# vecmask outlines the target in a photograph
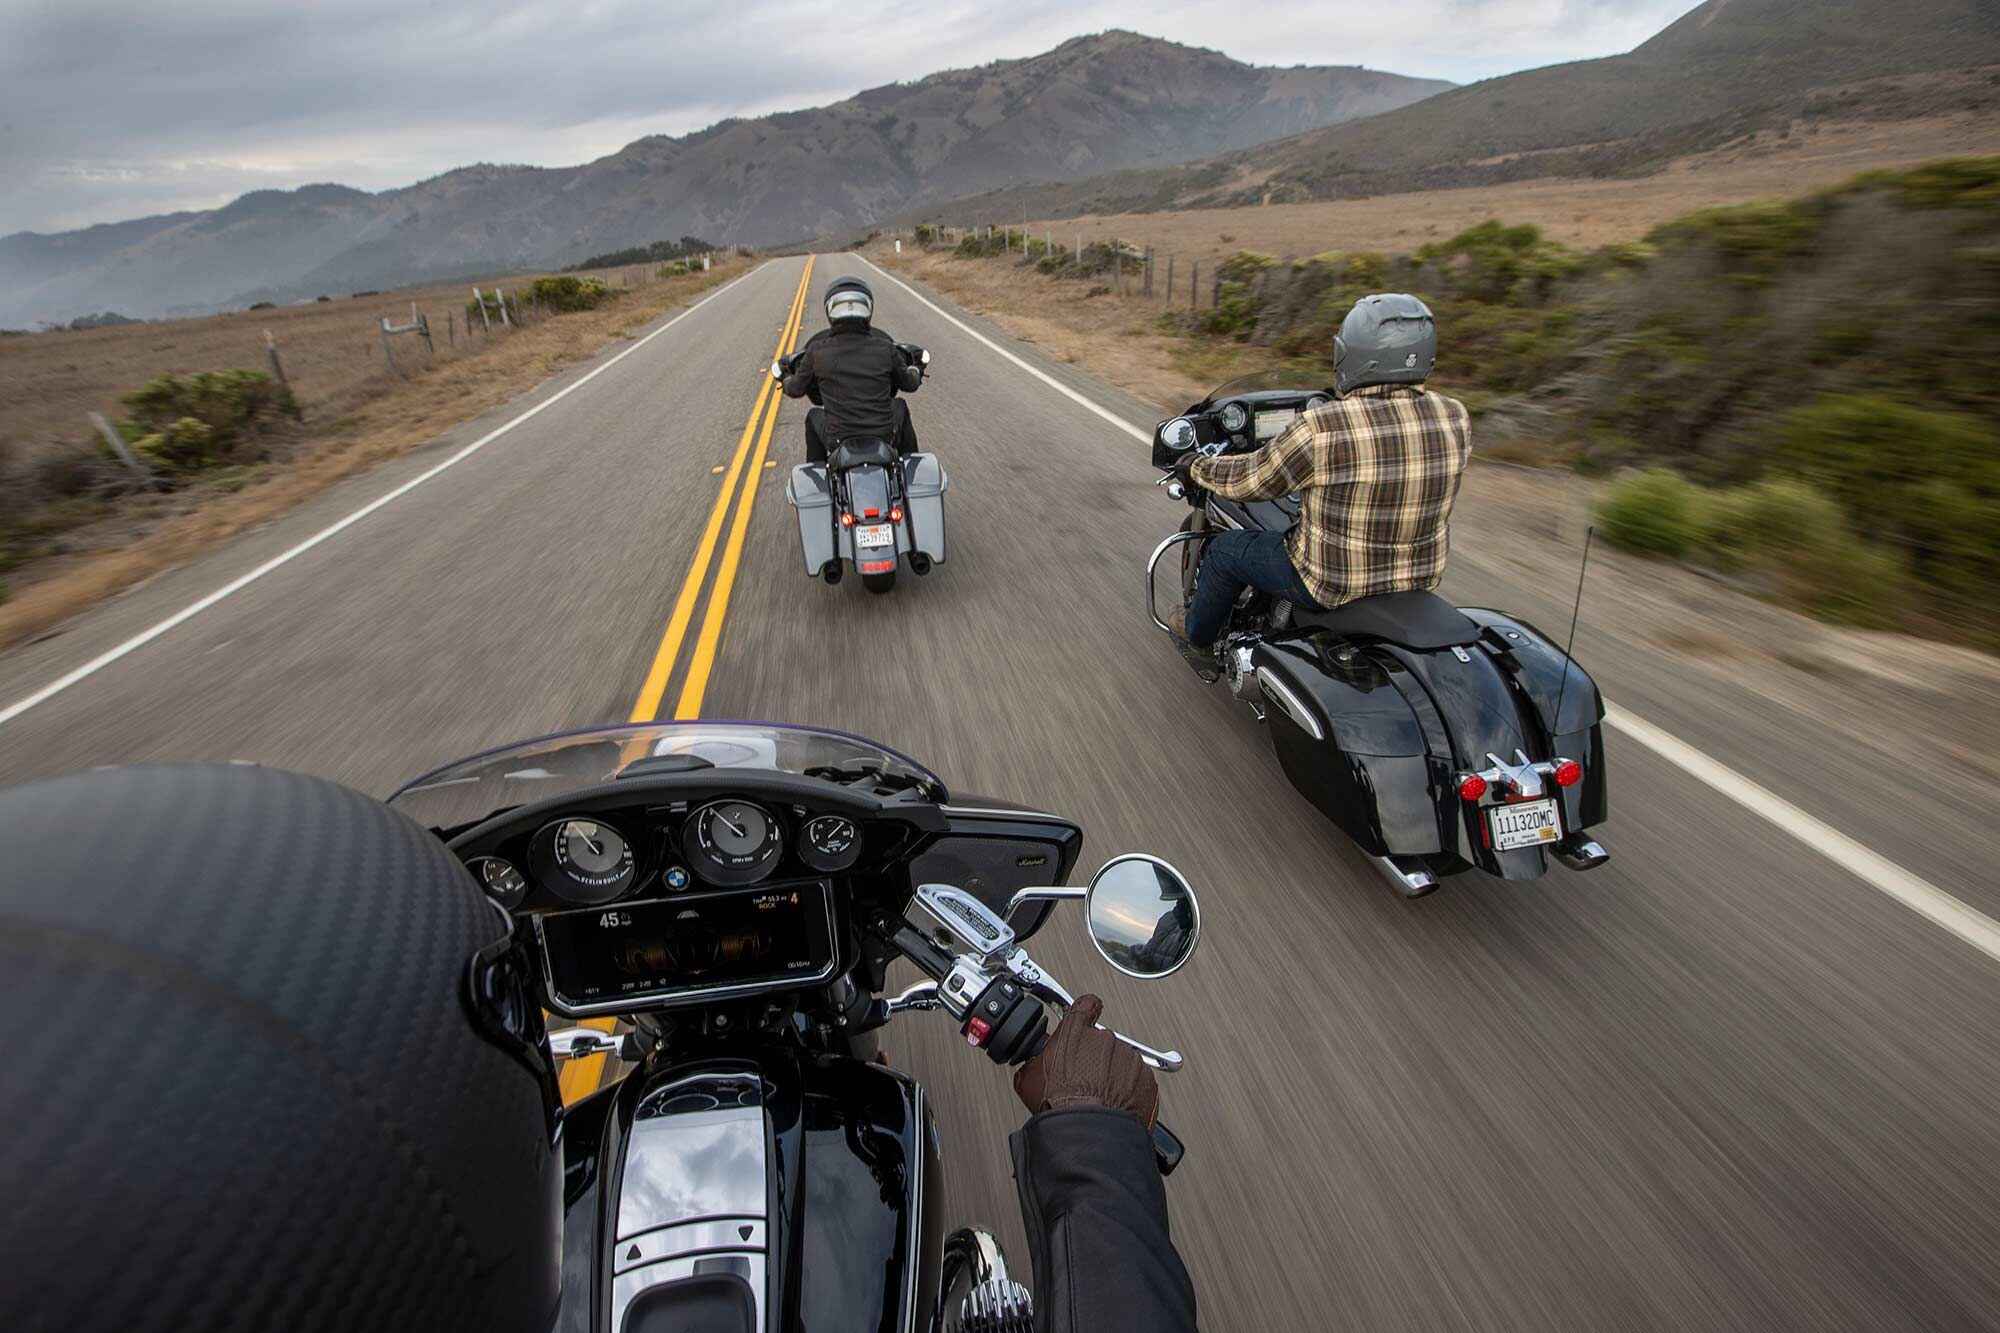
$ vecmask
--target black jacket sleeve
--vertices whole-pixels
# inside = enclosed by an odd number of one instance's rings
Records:
[[[1156,1166],[1150,1137],[1136,1116],[1111,1108],[1075,1107],[1036,1114],[1011,1140],[1018,1188],[1031,1250],[1037,1333],[1192,1333],[1197,1326],[1193,1285],[1170,1239],[1164,1184]]]
[[[813,402],[819,403],[818,384],[813,355],[815,344],[821,340],[823,333],[816,333],[795,356],[792,369],[782,382],[783,393],[789,398],[811,397]]]

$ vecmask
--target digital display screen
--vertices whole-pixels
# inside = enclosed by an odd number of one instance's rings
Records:
[[[625,1008],[644,1002],[677,1001],[803,985],[829,978],[836,963],[831,924],[831,887],[828,881],[809,881],[736,892],[695,895],[537,917],[552,1005],[571,1011]]]
[[[1294,410],[1262,411],[1256,415],[1254,425],[1255,436],[1258,441],[1263,442],[1275,439],[1294,423],[1300,414]]]

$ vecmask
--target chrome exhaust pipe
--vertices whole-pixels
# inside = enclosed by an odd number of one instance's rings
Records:
[[[1608,851],[1595,841],[1581,834],[1572,834],[1554,845],[1550,850],[1557,861],[1570,870],[1579,872],[1589,870],[1605,864],[1610,858]]]
[[[1417,899],[1435,891],[1439,886],[1436,875],[1427,868],[1406,858],[1384,857],[1371,857],[1371,859],[1401,896],[1407,899]]]

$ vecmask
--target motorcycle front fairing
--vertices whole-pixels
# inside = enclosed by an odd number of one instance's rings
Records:
[[[565,1116],[566,1190],[564,1333],[621,1333],[684,1328],[749,1333],[800,1327],[822,1333],[908,1333],[929,1325],[941,1255],[940,1165],[935,1127],[920,1084],[877,1063],[772,1043],[735,1045],[708,1058],[695,1050],[641,1071],[568,1109]]]

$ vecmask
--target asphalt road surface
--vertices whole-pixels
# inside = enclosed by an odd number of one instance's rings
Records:
[[[1035,940],[1036,954],[1073,986],[1107,996],[1107,1022],[1188,1054],[1187,1071],[1166,1080],[1165,1117],[1191,1149],[1169,1195],[1207,1329],[1968,1329],[2000,1326],[2000,963],[1979,945],[1999,909],[1984,795],[1826,743],[1802,718],[1674,673],[1641,648],[1585,629],[1577,649],[1615,704],[1790,805],[1613,731],[1612,865],[1515,886],[1468,876],[1406,904],[1283,780],[1257,723],[1218,689],[1205,691],[1139,610],[1143,558],[1181,514],[1153,485],[1143,444],[975,337],[974,328],[1117,418],[1151,428],[1146,407],[948,307],[877,279],[881,325],[934,351],[933,379],[912,402],[922,439],[948,463],[949,563],[882,598],[805,577],[782,480],[801,447],[802,403],[784,403],[767,447],[752,413],[807,261],[768,262],[611,363],[607,355],[0,660],[0,781],[140,760],[235,757],[310,770],[380,793],[440,761],[507,740],[649,712],[798,721],[857,730],[926,760],[960,790],[1023,800],[1079,818],[1089,833],[1084,870],[1125,849],[1171,858],[1204,890],[1204,948],[1183,973],[1153,986],[1114,977],[1062,915]],[[965,1050],[941,1016],[914,1014],[884,1032],[891,1060],[927,1080],[943,1123],[951,1224],[983,1220],[1018,1238],[1003,1138],[1022,1118],[1002,1074]],[[1446,593],[1561,626],[1575,574],[1528,549],[1456,552]],[[290,557],[136,648],[130,641],[290,552]],[[717,504],[739,445],[755,504]],[[827,256],[811,273],[817,290],[861,261]],[[301,553],[304,541],[390,494],[396,497]],[[461,457],[459,452],[539,403],[543,410]]]

